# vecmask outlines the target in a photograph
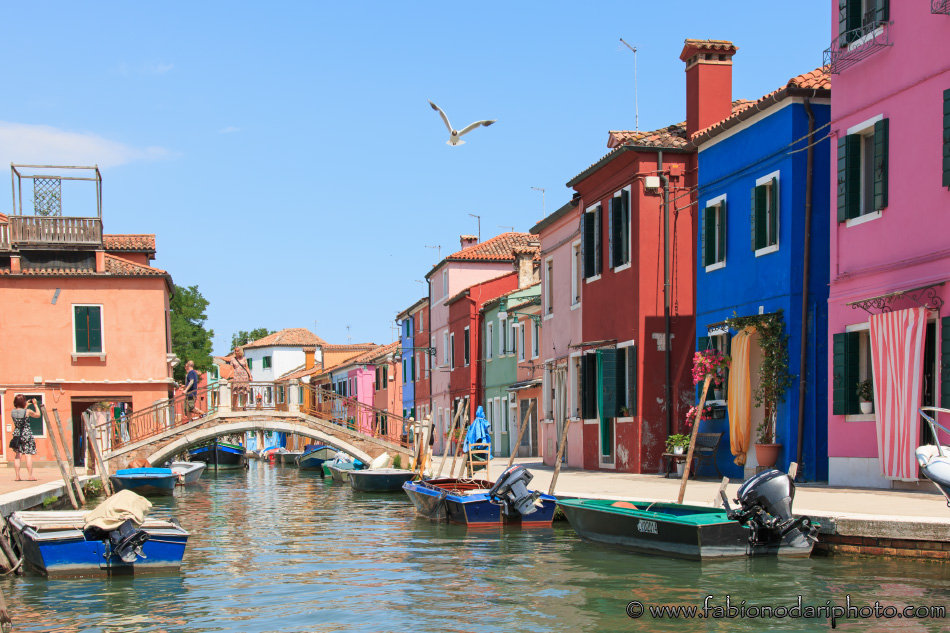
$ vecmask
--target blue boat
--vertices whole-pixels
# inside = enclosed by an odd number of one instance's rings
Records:
[[[210,444],[189,449],[190,460],[205,462],[209,468],[224,469],[237,469],[244,468],[246,463],[245,450],[243,446],[220,442]]]
[[[300,469],[316,469],[320,470],[322,475],[322,466],[324,462],[333,458],[337,452],[334,448],[323,445],[306,445],[305,452],[296,459],[296,463]]]
[[[155,573],[177,573],[180,569],[189,533],[172,520],[145,519],[131,539],[110,538],[110,534],[118,534],[120,530],[110,533],[94,533],[85,527],[85,511],[24,511],[13,513],[8,519],[15,542],[29,570],[47,576],[92,576]],[[132,548],[127,551],[121,548],[130,544]],[[147,535],[145,542],[140,533]]]
[[[109,478],[116,490],[130,490],[144,496],[169,496],[173,494],[175,487],[179,480],[178,474],[169,468],[136,468],[119,470]]]
[[[519,500],[520,511],[507,500],[504,477],[510,472],[521,468],[516,466],[505,472],[497,482],[482,480],[447,478],[418,481],[407,481],[403,487],[420,516],[433,520],[446,521],[472,526],[502,525],[515,524],[525,526],[551,526],[555,512],[557,500],[551,495],[528,491],[530,508],[523,500]],[[530,482],[530,473],[526,479]]]

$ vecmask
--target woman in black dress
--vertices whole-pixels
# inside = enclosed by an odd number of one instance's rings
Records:
[[[32,472],[32,456],[36,454],[36,445],[29,422],[30,418],[40,418],[41,414],[35,398],[30,400],[30,408],[27,408],[26,397],[19,393],[14,399],[14,407],[11,414],[14,423],[13,438],[10,443],[15,452],[14,463],[16,481],[20,481],[20,454],[26,455],[27,481],[36,481]]]

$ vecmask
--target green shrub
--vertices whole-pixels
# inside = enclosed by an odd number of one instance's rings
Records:
[[[53,496],[51,497],[45,498],[43,501],[43,508],[47,508],[53,505],[58,502],[59,498],[60,497]]]
[[[402,468],[402,456],[398,453],[394,458],[392,462],[392,467],[396,469],[398,469]]]

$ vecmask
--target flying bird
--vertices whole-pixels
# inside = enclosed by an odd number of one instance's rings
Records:
[[[451,125],[446,115],[441,108],[432,102],[428,101],[432,109],[438,111],[442,119],[450,133],[450,137],[446,144],[454,146],[460,145],[466,143],[460,138],[469,132],[480,126],[489,126],[496,122],[496,120],[484,120],[475,122],[471,124],[459,131],[455,130]]]

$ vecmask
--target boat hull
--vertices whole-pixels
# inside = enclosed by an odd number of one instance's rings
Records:
[[[116,490],[129,490],[144,496],[168,496],[173,495],[175,487],[179,480],[178,475],[170,469],[160,468],[142,468],[138,469],[126,469],[117,471],[116,474],[110,476],[110,481]]]
[[[296,463],[296,459],[304,453],[301,452],[286,452],[278,454],[279,462],[283,464],[293,465]]]
[[[183,485],[187,485],[195,483],[199,480],[207,466],[204,462],[173,462],[170,467],[173,472],[179,476],[179,483]]]
[[[246,462],[246,458],[242,447],[235,446],[227,444],[218,444],[213,450],[211,446],[200,447],[193,450],[189,453],[191,461],[198,461],[206,463],[209,468],[216,468],[222,470],[243,468]]]
[[[414,471],[393,469],[383,469],[376,471],[371,469],[359,470],[349,470],[349,483],[354,491],[367,492],[399,492],[402,488],[403,484],[412,479],[415,475]]]
[[[575,500],[558,501],[568,521],[577,533],[586,540],[629,552],[660,555],[697,560],[769,555],[788,557],[809,557],[812,547],[800,548],[786,546],[779,542],[754,546],[749,543],[750,529],[726,517],[726,511],[708,507],[674,504],[644,503],[636,509],[612,507],[610,500]],[[675,511],[684,513],[679,516],[666,513]],[[639,502],[619,502],[631,506]]]
[[[322,473],[322,466],[324,462],[333,458],[337,450],[327,447],[321,447],[306,452],[296,458],[296,463],[300,469],[309,470],[319,469]]]
[[[551,526],[556,509],[557,501],[553,496],[542,494],[539,499],[541,504],[534,513],[524,516],[509,516],[504,514],[500,505],[492,502],[486,492],[493,486],[492,482],[476,480],[438,479],[418,482],[408,481],[403,485],[403,489],[414,505],[419,516],[432,520],[445,521],[472,526],[514,525],[531,526]]]
[[[349,483],[349,476],[353,469],[351,468],[343,468],[338,465],[331,465],[326,467],[329,470],[332,480],[337,483]]]

